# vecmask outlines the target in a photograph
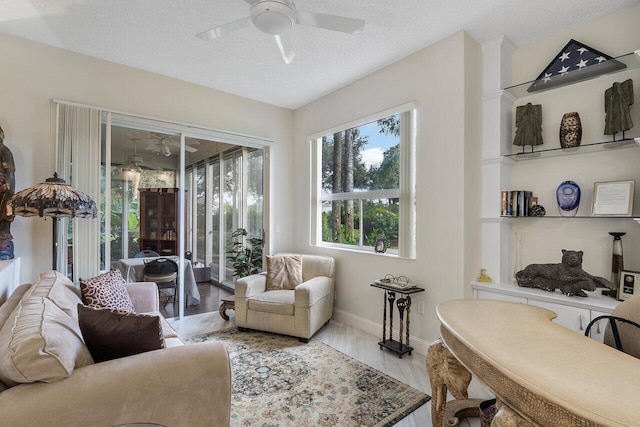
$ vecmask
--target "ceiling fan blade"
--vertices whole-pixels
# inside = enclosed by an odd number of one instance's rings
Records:
[[[364,29],[365,21],[361,19],[351,18],[339,16],[318,13],[301,11],[296,11],[296,23],[303,25],[347,33],[355,34],[360,32]]]
[[[197,37],[205,41],[209,41],[228,34],[243,28],[250,25],[250,17],[246,17],[240,19],[218,27],[196,34],[196,38]]]
[[[280,53],[282,59],[285,64],[290,64],[295,57],[295,53],[293,49],[292,45],[288,36],[280,36],[276,35],[274,37]]]
[[[179,142],[177,142],[168,140],[164,143],[178,148],[181,146]],[[185,150],[188,152],[197,152],[197,149],[188,144],[185,145]],[[198,145],[200,144],[194,141],[195,142],[190,142],[190,144],[194,145]]]

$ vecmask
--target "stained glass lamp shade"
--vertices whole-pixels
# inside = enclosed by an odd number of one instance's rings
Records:
[[[95,218],[97,213],[96,203],[87,195],[72,187],[54,173],[53,177],[15,194],[11,201],[14,214],[26,217],[37,216],[54,218],[53,225],[53,269],[55,270],[57,266],[57,219],[62,217]]]

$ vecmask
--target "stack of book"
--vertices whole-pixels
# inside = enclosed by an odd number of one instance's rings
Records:
[[[530,208],[537,200],[533,196],[532,191],[520,190],[501,190],[501,216],[530,216]]]

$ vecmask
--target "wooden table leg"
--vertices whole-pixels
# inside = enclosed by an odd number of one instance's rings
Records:
[[[428,349],[426,361],[426,366],[430,380],[432,392],[432,426],[442,426],[446,407],[447,391],[450,391],[453,396],[457,399],[464,400],[468,399],[468,387],[472,377],[470,373],[451,353],[444,344],[441,339],[437,339]],[[469,406],[473,406],[477,407],[477,402],[473,399],[469,401]]]
[[[393,304],[395,300],[395,292],[390,291],[386,291],[388,303],[389,303],[389,340],[393,340]]]
[[[402,358],[402,354],[404,341],[404,322],[405,324],[404,314],[407,302],[406,298],[399,298],[397,301],[397,306],[399,313],[399,320],[400,324],[399,335],[398,342],[399,340],[399,350],[402,352],[399,354],[399,358]]]
[[[220,316],[226,321],[228,321],[230,317],[226,314],[226,310],[229,309],[235,309],[235,305],[234,301],[223,301],[221,305],[220,304],[219,312]]]

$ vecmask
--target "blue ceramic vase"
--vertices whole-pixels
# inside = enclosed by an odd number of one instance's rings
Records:
[[[572,217],[576,215],[579,207],[581,192],[580,187],[573,181],[564,181],[559,186],[556,191],[557,202],[560,215],[566,217]]]

